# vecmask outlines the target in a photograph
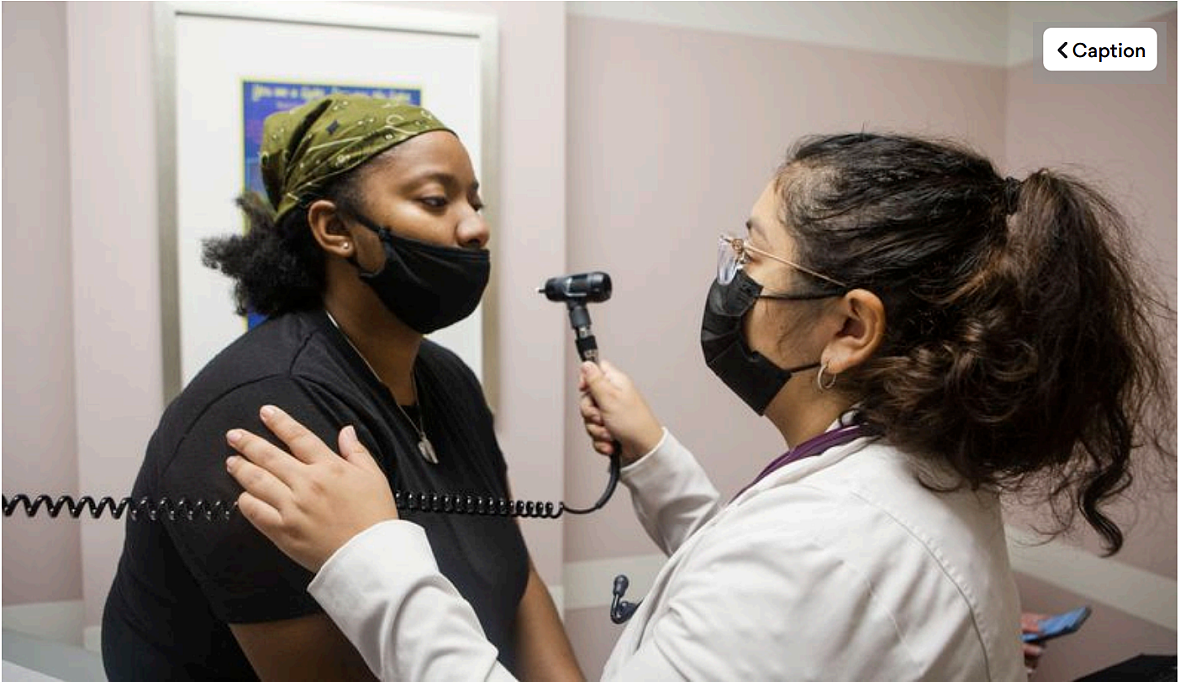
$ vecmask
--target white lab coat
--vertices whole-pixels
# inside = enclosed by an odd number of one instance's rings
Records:
[[[1019,602],[1009,565],[997,496],[967,489],[941,493],[924,488],[917,476],[933,486],[949,483],[948,476],[888,446],[863,438],[780,468],[725,505],[691,454],[668,433],[655,451],[624,470],[622,481],[631,491],[636,513],[651,537],[670,557],[645,599],[623,631],[603,673],[603,680],[919,680],[1006,681],[1026,679],[1019,641]],[[509,680],[470,607],[439,572],[420,526],[395,520],[365,530],[329,559],[308,588],[382,680]]]

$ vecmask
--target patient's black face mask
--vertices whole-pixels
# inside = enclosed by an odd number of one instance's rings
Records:
[[[357,267],[360,279],[372,288],[386,307],[400,320],[419,333],[426,334],[455,323],[467,317],[478,306],[490,274],[490,259],[488,251],[441,246],[399,236],[361,215],[353,215],[361,224],[379,235],[385,254],[385,263],[379,271],[372,273],[362,271],[354,255],[348,260]]]
[[[730,283],[723,285],[716,280],[712,283],[707,297],[701,329],[701,344],[706,363],[713,372],[756,413],[762,416],[769,404],[794,373],[820,366],[818,362],[791,368],[780,368],[758,352],[751,350],[743,336],[741,326],[743,316],[752,308],[762,291],[762,286],[739,269]],[[800,299],[811,299],[815,296],[801,296]]]

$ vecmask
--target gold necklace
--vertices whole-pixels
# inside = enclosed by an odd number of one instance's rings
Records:
[[[393,400],[394,405],[419,436],[418,449],[424,460],[432,464],[438,464],[437,452],[427,436],[424,427],[424,415],[423,402],[416,385],[416,379],[411,368],[411,380],[415,395],[418,399],[419,421],[415,422],[398,402],[395,395],[382,380],[369,362],[343,331],[330,313],[325,308],[325,313],[347,342],[380,384],[386,388]]]

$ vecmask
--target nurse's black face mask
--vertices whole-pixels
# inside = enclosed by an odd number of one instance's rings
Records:
[[[726,385],[760,416],[769,404],[794,373],[821,366],[818,362],[787,368],[780,368],[764,356],[750,348],[742,334],[742,319],[760,297],[778,300],[814,300],[842,295],[846,285],[765,252],[756,252],[789,265],[841,288],[841,293],[814,293],[808,294],[764,293],[762,285],[750,278],[741,267],[747,260],[746,252],[755,250],[736,238],[722,235],[719,254],[718,278],[712,283],[707,297],[701,329],[701,344],[707,365]]]
[[[352,212],[352,217],[379,236],[385,255],[385,264],[375,273],[364,272],[354,254],[348,261],[357,267],[359,278],[371,287],[386,307],[400,320],[419,333],[426,334],[453,324],[467,317],[478,306],[490,274],[490,259],[488,250],[441,246],[399,236],[362,215]]]

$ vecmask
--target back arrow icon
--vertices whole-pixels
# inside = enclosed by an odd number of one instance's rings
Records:
[[[1057,50],[1062,57],[1068,59],[1068,55],[1062,50],[1068,45],[1068,41],[1062,43]]]

